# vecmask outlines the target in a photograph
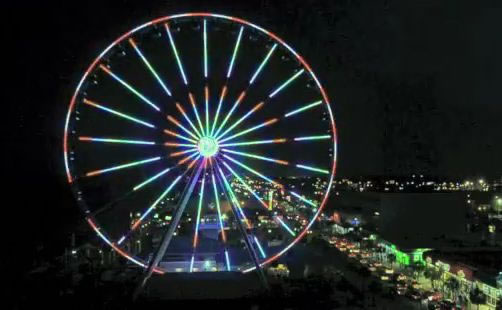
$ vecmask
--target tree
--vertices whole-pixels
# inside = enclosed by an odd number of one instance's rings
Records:
[[[482,304],[486,303],[486,296],[477,286],[475,289],[471,290],[469,298],[471,303],[474,304],[476,304],[478,309],[479,310],[479,305]]]
[[[424,276],[429,279],[430,279],[432,288],[436,289],[435,288],[436,281],[440,279],[441,277],[441,272],[438,270],[437,269],[429,268],[424,272]]]
[[[460,287],[460,283],[459,282],[456,278],[452,277],[448,279],[446,283],[446,286],[451,294],[453,300],[456,301],[457,299],[458,291]]]
[[[381,262],[383,262],[383,257],[385,253],[385,249],[380,246],[376,246],[378,247],[376,248],[375,252],[377,255],[377,259]]]
[[[388,260],[391,264],[392,269],[394,265],[394,264],[396,261],[396,255],[394,254],[389,254],[387,257]]]
[[[372,295],[372,304],[375,305],[375,295],[379,294],[382,291],[383,287],[380,281],[371,281],[368,287],[369,290]]]
[[[496,306],[496,310],[502,310],[502,297],[498,297],[500,298],[497,300]]]
[[[425,269],[425,266],[421,264],[417,263],[413,263],[415,264],[410,265],[410,270],[411,268],[412,274],[414,279],[418,279],[421,276]]]
[[[365,287],[365,283],[367,279],[371,276],[371,272],[368,268],[364,267],[358,270],[358,273],[362,280],[361,291],[363,291],[364,293]]]

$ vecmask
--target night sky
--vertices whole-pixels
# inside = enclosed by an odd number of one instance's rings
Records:
[[[155,1],[153,5],[139,1],[81,1],[76,6],[74,1],[30,2],[13,2],[4,5],[3,36],[2,78],[7,84],[2,97],[7,144],[2,153],[4,158],[3,179],[8,199],[3,200],[5,230],[10,231],[5,237],[11,255],[1,258],[9,263],[26,264],[39,244],[50,249],[68,241],[67,231],[82,221],[64,177],[62,139],[65,112],[72,93],[83,71],[99,52],[120,34],[155,17],[190,11],[210,11],[242,17],[275,32],[304,56],[325,87],[333,103],[339,136],[339,176],[378,175],[396,171],[406,174],[418,172],[449,177],[502,176],[502,35],[502,3],[498,1],[323,1],[305,0],[301,1],[256,1],[236,5],[239,1]]]

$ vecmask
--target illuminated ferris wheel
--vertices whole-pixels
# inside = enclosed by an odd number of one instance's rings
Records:
[[[149,273],[212,271],[253,271],[279,258],[308,232],[326,203],[334,176],[336,161],[336,134],[334,120],[327,96],[310,67],[301,56],[275,34],[239,18],[207,13],[191,13],[160,18],[134,28],[110,44],[90,65],[79,82],[69,105],[64,132],[64,161],[68,180],[90,226],[104,242],[129,261],[147,269]]]

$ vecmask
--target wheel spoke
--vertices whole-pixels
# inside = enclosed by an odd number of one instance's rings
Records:
[[[322,100],[320,100],[306,105],[297,109],[292,111],[285,114],[284,117],[288,117],[299,113],[317,106],[322,104]]]
[[[274,44],[272,48],[271,48],[266,56],[253,75],[249,82],[249,84],[253,84],[255,80],[265,65],[268,61],[277,46],[277,44]]]
[[[202,135],[195,126],[186,113],[182,106],[178,103],[176,103],[176,106],[177,108],[194,131],[197,136],[202,137]]]
[[[141,291],[144,286],[163,257],[169,245],[172,238],[173,234],[177,227],[180,219],[191,196],[194,188],[199,178],[202,167],[200,164],[195,173],[195,176],[190,179],[188,187],[185,193],[172,221],[169,226],[167,231],[163,238],[160,246],[153,259],[149,265],[146,273],[144,276],[142,281],[136,290],[136,292]]]
[[[317,207],[317,205],[313,202],[298,194],[296,192],[290,191],[291,194],[299,199],[304,202],[314,207]]]
[[[208,135],[210,134],[209,117],[209,89],[207,85],[206,85],[204,90],[205,96],[205,110],[206,128],[206,135]]]
[[[248,192],[252,194],[255,199],[267,210],[271,213],[271,207],[269,207],[261,197],[259,197],[257,193],[235,172],[226,162],[222,161],[222,163],[234,176],[244,187]],[[295,237],[295,233],[290,229],[288,225],[281,220],[278,216],[272,215],[274,219],[278,221],[281,225],[283,227],[291,234]]]
[[[222,239],[225,244],[226,242],[226,234],[224,230],[224,226],[221,211],[218,192],[216,184],[214,169],[215,168],[211,167],[212,169],[212,177],[211,175],[213,186],[215,202],[217,209],[219,223],[220,231],[222,235]]]
[[[170,122],[174,124],[183,130],[183,131],[191,136],[195,139],[199,139],[199,137],[182,125],[181,124],[180,122],[173,117],[169,115],[168,114],[167,118]]]
[[[200,155],[196,152],[178,161],[177,165],[181,165],[185,163],[194,157],[196,157],[196,159],[190,164],[189,164],[188,168],[192,168],[191,167],[195,161],[196,162],[200,157]]]
[[[164,191],[150,206],[145,212],[143,212],[139,219],[135,222],[134,223],[128,233],[127,233],[122,237],[120,239],[117,244],[121,244],[131,233],[137,229],[137,228],[145,219],[156,207],[159,202],[166,196],[179,181],[184,174],[182,174],[177,177],[176,178]]]
[[[217,141],[220,143],[222,143],[233,139],[240,136],[244,135],[248,133],[256,130],[269,125],[273,124],[279,120],[276,118],[272,118],[274,119],[267,120],[267,121],[263,123],[247,129],[240,132],[224,139]]]
[[[283,187],[284,186],[276,182],[264,175],[250,167],[239,161],[233,158],[226,154],[223,154],[224,157],[238,165],[248,171],[271,183],[272,184],[279,187]]]
[[[269,96],[269,98],[271,98],[275,96],[278,93],[292,82],[304,72],[304,69],[302,69],[296,73],[286,81],[274,90]]]
[[[210,135],[212,137],[217,124],[219,115],[221,109],[222,103],[226,95],[227,91],[227,86],[225,85],[222,89],[220,96],[220,97],[216,112],[212,127]]]
[[[184,163],[195,156],[196,155],[197,155],[188,166],[187,169],[191,169],[200,158],[201,156],[196,153],[194,154],[193,154],[187,157],[188,158],[187,160],[183,160],[179,162],[179,164],[183,164]]]
[[[230,110],[229,111],[223,121],[220,125],[218,129],[215,133],[215,134],[213,135],[218,136],[219,132],[223,129],[228,120],[242,100],[245,97],[246,93],[247,92],[243,91],[241,93]]]
[[[105,66],[101,64],[100,63],[100,68],[114,79],[117,81],[147,104],[155,109],[155,110],[160,111],[160,108],[143,95],[133,87],[118,76]]]
[[[238,51],[242,35],[244,28],[244,26],[241,26],[236,43],[234,47],[233,53],[232,56],[227,73],[227,79],[230,78],[234,64],[235,59]]]
[[[221,179],[224,185],[224,187],[229,195],[231,204],[235,206],[237,208],[238,212],[236,215],[237,219],[245,223],[248,229],[250,229],[251,225],[249,221],[242,210],[240,206],[240,204],[233,191],[224,174],[220,167],[217,165],[218,172],[220,173]]]
[[[137,260],[126,253],[108,239],[100,230],[91,218],[87,217],[86,220],[94,231],[95,231],[97,235],[115,251],[130,261],[142,267],[147,267],[143,263]],[[160,274],[163,274],[163,272],[156,269],[152,270]]]
[[[326,174],[328,174],[330,173],[329,170],[322,169],[310,166],[303,165],[299,164],[296,164],[296,167],[311,171],[318,172]]]
[[[86,173],[87,178],[88,177],[93,176],[109,172],[119,170],[126,168],[132,167],[148,163],[159,160],[162,158],[160,157],[156,157],[143,160],[128,163],[112,167],[99,170],[96,170]]]
[[[248,234],[246,229],[243,224],[243,221],[239,220],[238,212],[235,210],[236,206],[245,218],[244,214],[240,208],[238,200],[236,199],[230,186],[229,186],[223,173],[217,162],[216,161],[217,168],[219,171],[228,193],[232,196],[230,200],[231,202],[232,210],[236,218],[239,225],[239,228],[244,238],[244,240],[250,256],[252,259],[256,269],[258,270],[260,277],[264,284],[265,285],[269,285],[266,279],[260,264],[258,256],[255,251],[252,245],[252,240]],[[251,227],[248,220],[246,218],[245,221],[249,230]]]
[[[204,194],[205,184],[205,173],[207,164],[207,160],[206,158],[203,162],[204,168],[204,174],[202,178],[202,181],[199,194],[199,199],[197,212],[196,225],[193,241],[192,248],[193,246],[193,252],[190,267],[190,272],[194,271],[193,270],[193,265],[196,249],[197,249],[199,232],[199,228],[201,216],[202,206]]]
[[[188,147],[192,148],[198,146],[195,144],[186,144],[174,142],[165,142],[164,144],[165,146],[176,147]]]
[[[222,133],[218,136],[217,135],[216,139],[220,139],[223,137],[233,129],[246,119],[252,114],[261,108],[264,104],[264,102],[262,101],[256,105],[247,113],[238,120],[232,125],[229,127]]]
[[[137,185],[133,188],[133,191],[135,191],[141,188],[159,178],[163,175],[170,171],[172,168],[173,167],[169,167],[160,172]]]
[[[165,84],[156,71],[151,65],[150,63],[143,54],[135,42],[132,38],[129,38],[129,42],[136,52],[140,57],[149,70],[158,82],[169,97],[173,96],[172,95],[169,89]]]
[[[220,144],[220,147],[228,147],[241,146],[256,145],[267,144],[284,143],[288,140],[284,138],[280,138],[278,139],[263,140],[251,141],[247,141],[232,143]]]
[[[143,125],[151,128],[155,128],[155,126],[151,124],[133,117],[123,113],[117,111],[106,107],[90,100],[84,98],[83,101],[86,105],[92,106],[120,117]]]
[[[78,138],[80,141],[95,142],[114,143],[127,144],[150,145],[155,145],[155,142],[149,141],[134,140],[124,139],[104,138],[89,137],[85,136],[81,136]]]
[[[208,56],[207,37],[207,22],[204,18],[203,25],[203,37],[204,55],[204,77],[207,78],[208,78]]]
[[[257,159],[270,162],[276,163],[282,165],[288,165],[289,163],[287,161],[275,159],[250,153],[240,152],[227,149],[224,149],[223,147],[222,151],[225,152],[246,157]]]
[[[177,137],[186,141],[192,142],[192,143],[196,144],[197,142],[197,140],[191,139],[185,136],[179,134],[175,132],[165,129],[164,132],[165,133],[174,137]]]
[[[259,250],[260,254],[261,254],[262,258],[266,258],[267,256],[264,250],[258,240],[256,236],[253,236],[254,241],[256,245]]]
[[[302,141],[317,140],[330,139],[331,137],[331,135],[321,135],[317,136],[313,136],[299,137],[294,138],[294,141]]]
[[[275,220],[277,220],[282,227],[288,231],[288,233],[289,233],[294,237],[296,237],[296,235],[294,231],[280,218],[282,217],[277,216],[276,215]]]
[[[204,129],[202,125],[202,124],[198,111],[194,97],[193,97],[192,93],[189,93],[189,99],[191,103],[193,109],[196,116],[197,121],[200,127],[200,131],[203,136],[204,133]]]
[[[178,54],[178,52],[173,39],[170,29],[169,25],[166,22],[165,27],[166,31],[168,35],[170,44],[176,59],[177,63],[180,73],[182,76],[183,81],[185,85],[188,85],[188,83],[183,67],[182,63]]]
[[[189,153],[193,153],[198,151],[197,150],[195,147],[194,149],[190,149],[188,150],[182,151],[171,153],[170,152],[169,157],[178,157],[185,154]]]

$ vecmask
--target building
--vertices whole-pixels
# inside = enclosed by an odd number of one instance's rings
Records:
[[[470,293],[474,288],[479,288],[486,297],[486,305],[491,309],[496,309],[497,303],[502,297],[502,261],[495,259],[502,256],[502,250],[488,251],[480,251],[472,252],[472,250],[467,250],[463,252],[446,252],[432,251],[425,254],[426,267],[442,271],[441,284],[447,283],[450,278],[456,279],[460,285],[457,293],[464,301],[468,302],[470,298]],[[485,264],[479,262],[485,260]]]

